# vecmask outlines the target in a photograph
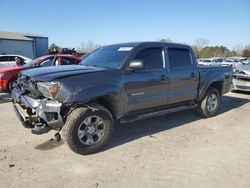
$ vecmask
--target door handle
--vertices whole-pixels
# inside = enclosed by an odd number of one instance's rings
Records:
[[[195,73],[191,73],[191,78],[195,80],[199,79],[198,78],[197,74]]]
[[[193,73],[191,73],[191,77],[193,78],[197,78],[197,74]]]

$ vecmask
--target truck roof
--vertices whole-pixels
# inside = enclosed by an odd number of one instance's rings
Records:
[[[122,43],[107,45],[110,46],[114,46],[129,47],[137,47],[143,45],[158,45],[156,44],[162,45],[162,44],[169,47],[178,48],[190,48],[190,46],[184,44],[176,43],[165,42],[149,41],[145,41],[143,42],[134,42]]]

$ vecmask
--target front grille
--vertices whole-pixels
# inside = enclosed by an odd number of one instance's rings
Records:
[[[249,91],[250,87],[250,86],[243,86],[237,85],[237,88],[240,89],[248,89]]]
[[[250,81],[250,76],[240,75],[234,75],[234,79],[238,80],[249,81]]]
[[[21,75],[17,80],[16,86],[22,93],[23,94],[28,95],[36,99],[41,98],[42,96],[39,91],[38,91],[36,86],[36,82],[31,79],[31,78],[27,76]]]

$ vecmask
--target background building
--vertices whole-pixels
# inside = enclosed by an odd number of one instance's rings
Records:
[[[14,54],[23,55],[32,58],[40,57],[40,56],[48,54],[48,37],[43,36],[36,34],[25,33],[5,32],[0,32],[0,55],[1,53]]]

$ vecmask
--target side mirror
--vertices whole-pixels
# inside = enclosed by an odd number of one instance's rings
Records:
[[[145,68],[144,65],[144,63],[142,61],[138,60],[134,60],[130,63],[129,67],[129,71],[134,72],[132,71],[136,71],[143,70]]]

